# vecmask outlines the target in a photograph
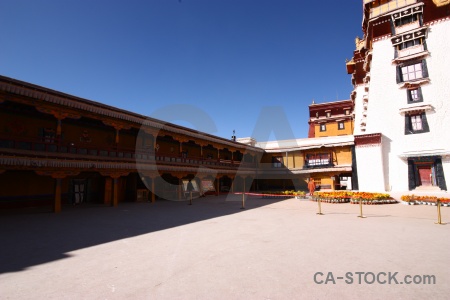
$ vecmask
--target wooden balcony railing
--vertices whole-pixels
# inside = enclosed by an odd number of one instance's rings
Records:
[[[96,147],[84,145],[76,145],[72,143],[62,143],[56,139],[30,138],[20,138],[8,136],[0,136],[0,149],[14,149],[32,152],[34,154],[41,153],[46,155],[51,154],[55,154],[59,157],[63,155],[68,158],[81,156],[86,157],[95,157],[105,159],[134,160],[141,160],[154,161],[159,164],[171,164],[196,166],[201,165],[205,165],[236,168],[240,166],[248,168],[256,168],[257,164],[253,162],[244,162],[235,160],[217,159],[198,157],[185,157],[181,155],[160,154],[156,154],[150,150],[146,151],[116,147],[117,148],[105,147]]]

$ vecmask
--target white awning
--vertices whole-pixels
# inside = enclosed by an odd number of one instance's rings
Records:
[[[399,113],[402,114],[408,114],[417,112],[432,111],[433,109],[433,107],[429,104],[420,104],[422,105],[407,106],[409,107],[401,108],[399,109]]]
[[[442,156],[440,157],[450,156],[450,152],[449,150],[441,149],[434,149],[432,150],[428,150],[414,151],[404,152],[399,154],[398,156],[403,159],[405,159],[413,157],[417,157],[436,156]]]

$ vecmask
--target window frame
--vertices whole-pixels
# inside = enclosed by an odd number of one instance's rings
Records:
[[[423,102],[423,96],[422,91],[420,85],[419,87],[407,89],[406,91],[407,93],[407,103],[410,104],[416,103]],[[414,99],[412,91],[417,91],[417,100]]]
[[[419,38],[412,39],[410,40],[404,41],[396,45],[396,47],[398,51],[404,50],[418,45],[424,45],[424,41],[423,37],[419,37]]]
[[[326,130],[326,124],[319,124],[320,130],[320,132],[325,132]]]
[[[420,22],[420,13],[412,13],[414,14],[409,14],[405,16],[401,17],[398,18],[394,20],[394,26],[395,28],[399,27],[418,21]]]
[[[415,61],[411,63],[405,64],[399,64],[396,69],[397,71],[397,83],[412,82],[427,78],[429,77],[428,72],[426,61],[424,58],[423,60]],[[405,80],[403,72],[403,69],[412,66],[418,66],[416,65],[420,65],[421,71],[421,77],[410,78],[409,75],[407,80]],[[406,74],[414,74],[418,72],[418,70],[414,70],[413,72],[407,72]]]
[[[323,152],[319,153],[309,153],[305,155],[305,167],[308,168],[312,168],[328,166],[332,166],[332,156],[331,152]]]
[[[405,135],[410,135],[423,133],[430,132],[430,131],[427,119],[426,114],[425,112],[419,112],[421,113],[416,113],[406,114],[405,117]],[[414,129],[413,123],[414,124],[418,124],[417,122],[413,122],[413,117],[418,117],[420,116],[421,123],[420,121],[421,128],[419,129]]]
[[[272,168],[282,168],[284,165],[283,160],[283,156],[272,156]]]
[[[336,122],[338,123],[338,130],[345,130],[345,125],[344,121],[340,121]]]

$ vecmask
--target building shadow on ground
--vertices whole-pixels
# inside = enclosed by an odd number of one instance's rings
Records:
[[[86,204],[73,207],[63,207],[63,211],[58,214],[40,211],[30,211],[2,213],[0,217],[0,234],[2,242],[0,249],[0,273],[17,272],[33,266],[70,257],[70,252],[80,249],[127,238],[214,218],[244,212],[241,201],[242,197],[234,196],[221,196],[217,197],[211,196],[203,198],[194,199],[193,205],[188,205],[188,201],[177,202],[161,200],[154,203],[121,203],[117,208]],[[254,209],[281,201],[274,199],[267,199],[251,198],[246,201],[245,206],[246,210]]]

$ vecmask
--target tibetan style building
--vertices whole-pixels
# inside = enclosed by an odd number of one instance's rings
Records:
[[[334,103],[310,105],[310,114],[319,115],[309,121],[320,126],[324,120],[328,127],[327,138],[319,128],[315,138],[288,141],[258,142],[251,138],[229,140],[84,99],[6,77],[0,77],[0,208],[46,205],[53,205],[55,212],[59,212],[62,206],[84,202],[101,203],[115,206],[124,201],[149,201],[154,202],[158,199],[182,200],[187,198],[187,183],[191,181],[197,194],[214,194],[247,191],[292,189],[306,189],[306,181],[313,176],[321,190],[351,189],[353,136],[349,134],[353,125],[351,118],[352,102],[348,100]]]
[[[436,191],[447,190],[447,183],[450,178],[450,139],[448,139],[450,102],[449,76],[450,64],[450,0],[363,0],[363,18],[362,27],[364,35],[362,39],[356,38],[356,48],[351,61],[347,62],[347,72],[352,75],[353,91],[350,98],[355,102],[354,114],[355,126],[354,130],[359,188],[366,191],[396,191],[419,190]]]
[[[349,189],[375,192],[417,190],[446,191],[450,173],[450,141],[448,137],[450,102],[449,74],[450,66],[450,0],[363,0],[363,39],[356,38],[353,58],[345,64],[354,88],[348,100],[309,105],[308,138],[277,141],[257,141],[252,138],[226,139],[173,124],[6,77],[0,76],[0,208],[47,205],[59,212],[63,206],[84,202],[99,203],[116,206],[123,201],[155,201],[159,199],[180,200],[187,199],[187,186],[193,186],[195,195],[291,189],[306,189],[307,180],[312,177],[321,190]]]
[[[309,106],[309,127],[308,138],[345,135],[353,135],[353,118],[352,114],[354,105],[352,100],[344,100],[342,101],[338,101],[318,104],[314,103]]]
[[[302,186],[311,178],[313,178],[318,189],[322,191],[328,190],[353,189],[357,188],[356,178],[356,174],[352,174],[354,169],[352,155],[354,155],[354,140],[353,135],[343,135],[341,136],[335,136],[287,140],[264,142],[256,143],[256,146],[260,147],[265,150],[261,166],[270,169],[288,170],[294,180],[294,186]],[[266,181],[266,184],[274,183],[273,179]]]
[[[55,212],[60,211],[62,204],[93,202],[115,205],[122,201],[154,201],[159,198],[176,200],[185,198],[187,181],[193,180],[196,192],[217,194],[223,192],[249,190],[254,190],[254,178],[258,171],[259,159],[264,151],[259,148],[246,145],[126,111],[6,77],[0,77],[0,206],[4,208],[43,205],[53,205]]]

